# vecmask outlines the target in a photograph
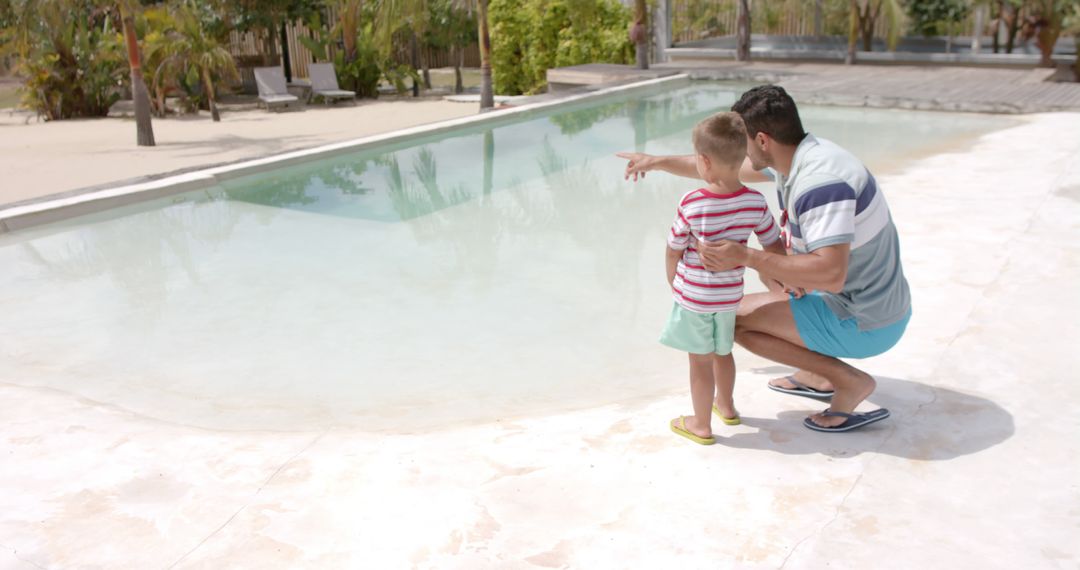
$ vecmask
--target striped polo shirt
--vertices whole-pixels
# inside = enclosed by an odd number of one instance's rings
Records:
[[[756,191],[744,187],[738,191],[726,194],[718,194],[705,189],[694,190],[683,196],[668,238],[668,246],[675,251],[684,251],[678,264],[673,287],[673,297],[678,304],[692,312],[707,313],[735,311],[743,293],[743,267],[721,272],[708,271],[703,266],[696,250],[691,244],[691,238],[701,241],[729,240],[745,244],[753,231],[764,246],[779,240],[779,229],[769,211],[764,197]]]
[[[848,243],[851,250],[846,280],[840,294],[820,293],[828,306],[841,319],[855,318],[860,330],[871,330],[892,324],[902,319],[910,309],[910,291],[902,270],[898,235],[884,196],[870,172],[854,155],[833,143],[808,134],[798,146],[788,177],[776,175],[777,190],[785,232],[795,253],[808,253],[827,246]]]

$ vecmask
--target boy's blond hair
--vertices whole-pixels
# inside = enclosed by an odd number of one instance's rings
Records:
[[[739,167],[746,157],[746,148],[747,142],[745,126],[740,116],[733,112],[722,112],[708,117],[697,124],[693,131],[692,141],[696,152],[705,155],[711,159],[735,168]]]

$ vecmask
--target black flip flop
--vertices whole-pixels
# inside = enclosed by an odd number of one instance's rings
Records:
[[[778,392],[794,395],[801,396],[823,401],[830,401],[834,393],[833,391],[821,391],[808,386],[798,381],[791,375],[782,378],[787,380],[797,388],[792,389],[776,386],[771,383],[767,384],[768,388]]]
[[[884,408],[862,413],[851,413],[835,412],[827,409],[820,414],[827,417],[842,417],[847,418],[844,422],[836,426],[830,427],[825,427],[817,425],[808,417],[804,419],[804,426],[812,430],[823,432],[844,432],[854,430],[885,419],[890,416],[890,412]]]

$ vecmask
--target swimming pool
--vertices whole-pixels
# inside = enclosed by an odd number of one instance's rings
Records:
[[[476,127],[230,180],[209,189],[0,236],[0,382],[60,390],[159,420],[217,429],[301,430],[328,427],[407,430],[648,398],[685,388],[685,358],[655,342],[671,303],[663,281],[663,240],[678,198],[693,183],[657,174],[636,185],[622,181],[623,162],[612,155],[620,150],[686,154],[692,125],[707,114],[730,107],[739,91],[720,84],[697,83],[671,92],[625,95],[493,126]],[[1012,118],[808,106],[802,110],[808,130],[849,147],[878,171],[899,168],[927,152],[971,143],[981,134],[1016,123]]]

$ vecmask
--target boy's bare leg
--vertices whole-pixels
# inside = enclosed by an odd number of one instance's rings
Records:
[[[769,302],[754,303],[754,309],[737,317],[735,341],[755,354],[773,361],[798,368],[828,379],[835,389],[830,406],[831,411],[851,412],[875,390],[876,383],[870,375],[837,359],[811,351],[805,347],[798,332],[786,297]],[[824,427],[832,427],[846,421],[844,417],[825,417],[815,413],[810,420]]]
[[[688,431],[700,437],[712,437],[711,422],[711,408],[713,401],[715,386],[713,374],[713,360],[711,354],[689,354],[691,399],[693,405],[694,415],[685,418],[685,426]],[[677,418],[673,423],[678,422]]]
[[[721,415],[725,418],[731,419],[737,416],[733,400],[733,393],[736,369],[733,357],[730,353],[726,355],[713,355],[713,373],[716,391],[715,404]]]

